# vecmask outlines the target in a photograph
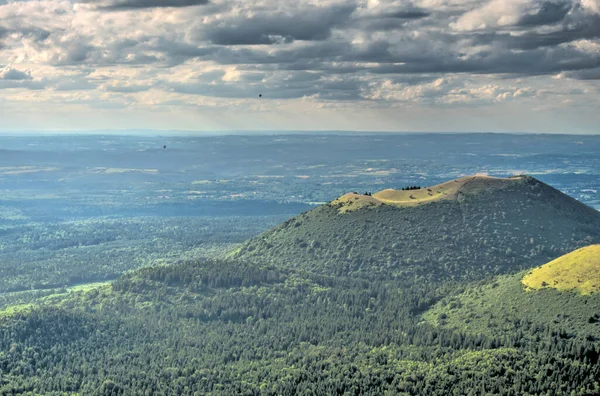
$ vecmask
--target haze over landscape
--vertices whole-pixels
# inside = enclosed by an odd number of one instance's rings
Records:
[[[596,0],[412,0],[408,1],[342,0],[282,2],[275,0],[246,1],[204,0],[110,0],[88,1],[49,0],[31,1],[0,0],[0,130],[4,132],[49,130],[58,131],[152,129],[210,131],[245,130],[311,130],[596,133],[600,124],[600,39],[600,2]]]
[[[600,396],[600,48],[600,0],[338,0],[283,2],[271,0],[0,0],[0,395],[34,396],[265,395]]]

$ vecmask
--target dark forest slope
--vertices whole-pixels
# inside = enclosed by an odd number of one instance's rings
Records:
[[[293,218],[244,244],[231,256],[249,260],[302,268],[329,274],[355,275],[368,278],[389,277],[422,280],[426,279],[477,278],[493,274],[506,273],[539,265],[579,247],[600,241],[600,213],[553,188],[531,177],[523,176],[507,179],[470,177],[459,179],[454,187],[448,183],[415,191],[415,199],[438,191],[447,192],[443,197],[405,205],[405,191],[395,193],[389,190],[369,196],[348,195]],[[357,210],[347,210],[348,201],[361,208]],[[378,198],[384,196],[397,202],[385,202]]]

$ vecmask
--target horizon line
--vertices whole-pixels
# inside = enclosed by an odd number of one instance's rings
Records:
[[[212,130],[208,131],[198,130],[164,129],[95,129],[93,130],[26,130],[0,131],[0,137],[39,136],[55,136],[78,135],[96,136],[103,135],[128,136],[161,136],[164,134],[168,134],[172,136],[211,136],[238,135],[242,136],[253,135],[257,136],[280,135],[313,135],[317,134],[340,135],[442,135],[516,135],[583,136],[587,137],[600,136],[600,131],[597,133],[567,133],[538,132],[490,131],[479,131],[475,132],[455,131],[376,131],[336,130],[226,130]]]

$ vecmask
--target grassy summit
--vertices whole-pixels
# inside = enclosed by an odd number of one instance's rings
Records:
[[[331,206],[337,206],[340,213],[344,213],[358,210],[367,207],[379,206],[385,204],[399,207],[408,206],[414,206],[441,200],[459,200],[465,195],[501,189],[509,185],[518,183],[523,181],[524,177],[503,178],[499,178],[477,175],[479,176],[469,176],[446,182],[435,186],[422,188],[415,190],[402,190],[386,189],[376,193],[371,196],[367,195],[352,193],[346,194],[331,202]]]
[[[372,196],[354,193],[349,193],[344,195],[333,201],[331,204],[339,207],[338,211],[341,213],[351,212],[367,207],[381,206],[382,202],[378,199]]]
[[[600,290],[600,245],[592,245],[577,250],[561,257],[533,270],[522,279],[522,283],[530,290],[536,290],[544,288],[551,288],[563,291],[570,290],[577,290],[583,294],[598,293]]]

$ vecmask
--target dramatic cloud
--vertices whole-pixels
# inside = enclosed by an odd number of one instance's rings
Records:
[[[546,2],[540,3],[538,7],[534,9],[532,13],[526,14],[520,17],[518,24],[525,27],[530,27],[554,24],[561,22],[572,8],[572,4],[569,2],[564,2],[560,1],[558,2]]]
[[[238,45],[290,43],[296,40],[313,41],[321,41],[330,38],[332,29],[347,21],[355,7],[346,5],[334,5],[323,9],[314,7],[298,8],[294,12],[270,11],[249,12],[229,19],[224,23],[218,20],[202,27],[206,33],[205,37],[213,44],[225,45],[229,46]]]
[[[357,121],[357,129],[370,129],[367,125],[386,129],[435,128],[438,124],[456,130],[464,128],[470,110],[479,114],[485,109],[491,130],[496,130],[495,119],[506,120],[506,113],[543,121],[544,117],[530,117],[531,112],[548,115],[549,121],[529,130],[543,131],[543,124],[554,129],[566,125],[553,119],[560,113],[577,122],[573,130],[596,131],[591,125],[600,125],[597,109],[600,104],[600,0],[301,0],[294,2],[267,0],[0,0],[0,114],[4,125],[20,128],[22,123],[38,118],[43,126],[56,121],[57,113],[71,111],[78,116],[61,115],[61,120],[102,118],[99,122],[117,127],[130,127],[133,121],[179,128],[236,127],[232,117],[244,115],[248,128],[302,129],[323,122],[322,129],[343,128]],[[432,114],[454,119],[456,123],[433,123]],[[227,113],[226,122],[212,119]]]

